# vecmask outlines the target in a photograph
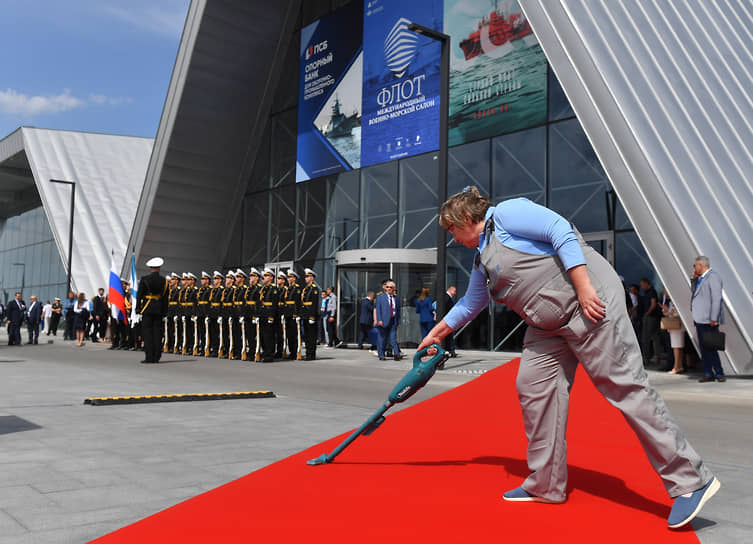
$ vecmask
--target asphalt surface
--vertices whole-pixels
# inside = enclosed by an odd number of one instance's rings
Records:
[[[319,349],[320,360],[312,363],[291,361],[263,364],[169,355],[158,365],[140,365],[141,353],[108,350],[108,345],[90,343],[81,348],[55,337],[55,342],[9,347],[4,329],[0,335],[0,543],[83,543],[232,480],[361,424],[384,400],[387,393],[412,365],[410,360],[382,362],[368,352],[346,349]],[[753,379],[732,377],[725,383],[700,384],[693,375],[671,376],[651,370],[651,381],[666,400],[691,442],[722,482],[722,489],[693,523],[702,544],[753,542]],[[398,409],[453,388],[513,358],[515,354],[462,352],[417,395]],[[106,406],[83,405],[84,398],[102,396],[213,393],[268,389],[274,391],[278,398]]]

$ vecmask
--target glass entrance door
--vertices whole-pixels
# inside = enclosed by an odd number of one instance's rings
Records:
[[[395,281],[401,306],[401,324],[398,330],[398,343],[407,347],[416,347],[421,340],[419,316],[415,311],[414,299],[424,286],[430,288],[430,295],[433,301],[436,295],[431,291],[436,279],[436,269],[435,265],[403,263],[340,266],[337,270],[337,284],[339,292],[339,323],[340,339],[349,344],[357,343],[360,329],[360,308],[361,302],[368,292],[380,293],[382,282],[390,277]]]

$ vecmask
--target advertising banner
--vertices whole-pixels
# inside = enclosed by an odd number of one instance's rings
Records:
[[[413,22],[441,31],[443,22],[443,0],[365,0],[363,30],[363,81],[361,166],[365,166],[427,152],[437,149],[440,108],[440,59],[441,45],[436,41],[408,30],[407,25]]]
[[[547,62],[545,56],[516,0],[444,0],[444,32],[451,36],[451,68],[449,122],[450,129],[448,138],[450,146],[490,137],[546,122]]]
[[[362,76],[363,56],[361,50],[363,15],[361,2],[354,1],[338,11],[311,24],[301,30],[296,181],[301,181],[361,167],[361,130]]]

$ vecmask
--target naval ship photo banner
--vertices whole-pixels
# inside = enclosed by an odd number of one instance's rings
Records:
[[[408,30],[408,25],[413,22],[441,31],[443,22],[443,0],[364,0],[363,42],[364,46],[362,147],[361,164],[365,166],[436,150],[439,142],[440,90],[440,62],[441,44]]]
[[[361,120],[363,56],[361,50],[363,15],[361,2],[352,2],[345,7],[301,29],[296,176],[297,182],[359,168],[361,164]]]
[[[516,0],[444,0],[444,32],[451,36],[451,62],[449,125],[449,145],[457,145],[514,131],[545,122],[546,118],[547,65],[545,56]]]

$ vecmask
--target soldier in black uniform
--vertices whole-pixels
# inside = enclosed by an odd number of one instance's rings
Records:
[[[305,360],[310,361],[315,360],[316,356],[317,335],[318,329],[320,298],[320,290],[314,280],[316,275],[312,269],[306,267],[304,277],[306,284],[303,288],[301,294],[301,316],[306,352]]]
[[[221,315],[221,302],[224,289],[222,285],[224,278],[223,274],[218,271],[214,271],[213,276],[213,285],[210,289],[209,302],[209,334],[210,338],[209,353],[209,357],[217,357],[218,355],[220,326],[218,321]]]
[[[260,323],[261,349],[262,362],[270,362],[274,361],[275,349],[275,333],[278,310],[278,288],[273,284],[274,272],[270,269],[265,269],[262,276],[263,284],[259,291],[259,295],[257,301],[257,306]]]
[[[165,352],[172,352],[175,345],[175,332],[179,307],[178,299],[180,292],[179,282],[180,278],[177,274],[173,272],[168,276],[169,280],[169,296],[167,318],[166,328],[167,330],[167,340]]]
[[[197,325],[197,336],[198,355],[205,356],[207,348],[206,338],[207,334],[207,323],[209,315],[209,300],[211,289],[209,285],[211,278],[207,272],[202,271],[200,280],[201,284],[198,288],[197,293],[197,305],[196,309]]]
[[[185,355],[188,354],[194,354],[194,346],[196,327],[196,313],[197,289],[195,286],[196,277],[193,273],[189,272],[185,274],[185,286],[181,297],[182,331],[182,338],[181,353]]]
[[[223,290],[221,301],[221,314],[222,319],[221,328],[221,336],[223,340],[218,357],[224,358],[228,357],[231,336],[230,335],[231,330],[235,325],[230,323],[230,319],[233,318],[233,306],[235,273],[231,270],[226,274],[225,281],[225,286]]]
[[[258,312],[257,303],[260,286],[259,282],[260,274],[256,268],[252,267],[249,273],[249,284],[246,288],[244,313],[246,334],[247,352],[247,361],[255,360],[256,350],[256,337]]]
[[[156,257],[149,260],[146,264],[150,269],[151,273],[140,280],[138,288],[137,312],[142,315],[142,332],[144,339],[144,345],[145,357],[142,363],[158,363],[161,355],[163,320],[167,313],[168,280],[160,274],[160,269],[164,262],[162,258]]]
[[[299,334],[302,290],[298,283],[298,274],[292,269],[288,269],[287,276],[288,285],[285,298],[285,320],[286,334],[289,350],[289,359],[297,359]]]
[[[243,343],[245,323],[245,298],[247,290],[247,286],[245,285],[246,273],[238,267],[235,273],[235,288],[233,296],[233,343],[234,347],[233,354],[233,358],[237,360],[246,359],[243,355],[245,347]]]
[[[132,330],[133,326],[132,319],[132,306],[130,282],[121,278],[124,294],[124,298],[126,321],[120,322],[118,324],[118,349],[125,350],[133,349],[133,337]],[[113,345],[115,345],[115,341],[113,339]]]
[[[286,339],[284,330],[285,324],[285,311],[287,292],[287,280],[285,272],[280,270],[277,275],[278,303],[278,317],[275,329],[275,358],[281,359],[287,355],[286,348],[284,344]]]

